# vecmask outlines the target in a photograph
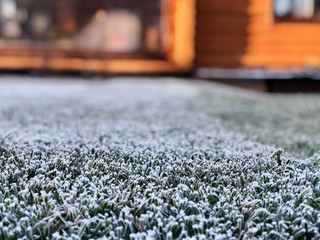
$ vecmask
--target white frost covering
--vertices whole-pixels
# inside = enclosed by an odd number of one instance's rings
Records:
[[[172,79],[116,79],[105,81],[81,81],[60,79],[42,80],[6,78],[0,82],[0,238],[34,238],[73,239],[90,238],[113,239],[239,239],[290,239],[302,237],[320,238],[320,186],[319,155],[315,154],[319,143],[316,133],[308,129],[315,126],[314,114],[320,114],[319,109],[309,103],[320,103],[318,95],[308,98],[297,96],[258,96],[247,98],[228,91],[208,91],[196,83]],[[280,156],[280,162],[271,156],[279,146],[288,152]],[[298,116],[304,120],[305,128],[298,119],[293,116]],[[12,133],[2,141],[6,135]]]

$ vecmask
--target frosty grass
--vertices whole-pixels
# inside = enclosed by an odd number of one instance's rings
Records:
[[[165,79],[151,79],[116,79],[103,82],[86,81],[10,79],[0,81],[0,239],[90,239],[94,238],[113,239],[320,239],[320,141],[319,133],[320,95],[267,95],[250,93],[213,86],[209,87],[196,83]]]

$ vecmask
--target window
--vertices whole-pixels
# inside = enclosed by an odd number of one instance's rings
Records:
[[[162,58],[164,54],[161,23],[161,0],[51,0],[0,0],[0,41],[3,45],[28,46],[40,46],[66,50],[78,50],[90,52],[108,53],[110,57],[124,55],[127,57],[147,54],[149,57]]]
[[[283,22],[283,21],[308,22],[320,22],[320,0],[274,0],[274,13],[276,21]]]

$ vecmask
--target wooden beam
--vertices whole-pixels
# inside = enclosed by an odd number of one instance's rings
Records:
[[[172,4],[171,7],[172,11],[173,31],[173,42],[172,51],[168,59],[178,68],[182,70],[191,70],[193,66],[193,62],[195,55],[195,49],[194,51],[195,43],[195,19],[196,15],[195,6],[195,0],[172,0]]]

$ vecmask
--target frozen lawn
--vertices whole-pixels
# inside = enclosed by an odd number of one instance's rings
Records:
[[[50,239],[83,239],[96,238],[117,239],[173,239],[177,238],[208,239],[320,239],[320,154],[320,95],[261,95],[219,86],[168,79],[117,79],[106,81],[85,81],[14,79],[0,80],[0,239]]]

